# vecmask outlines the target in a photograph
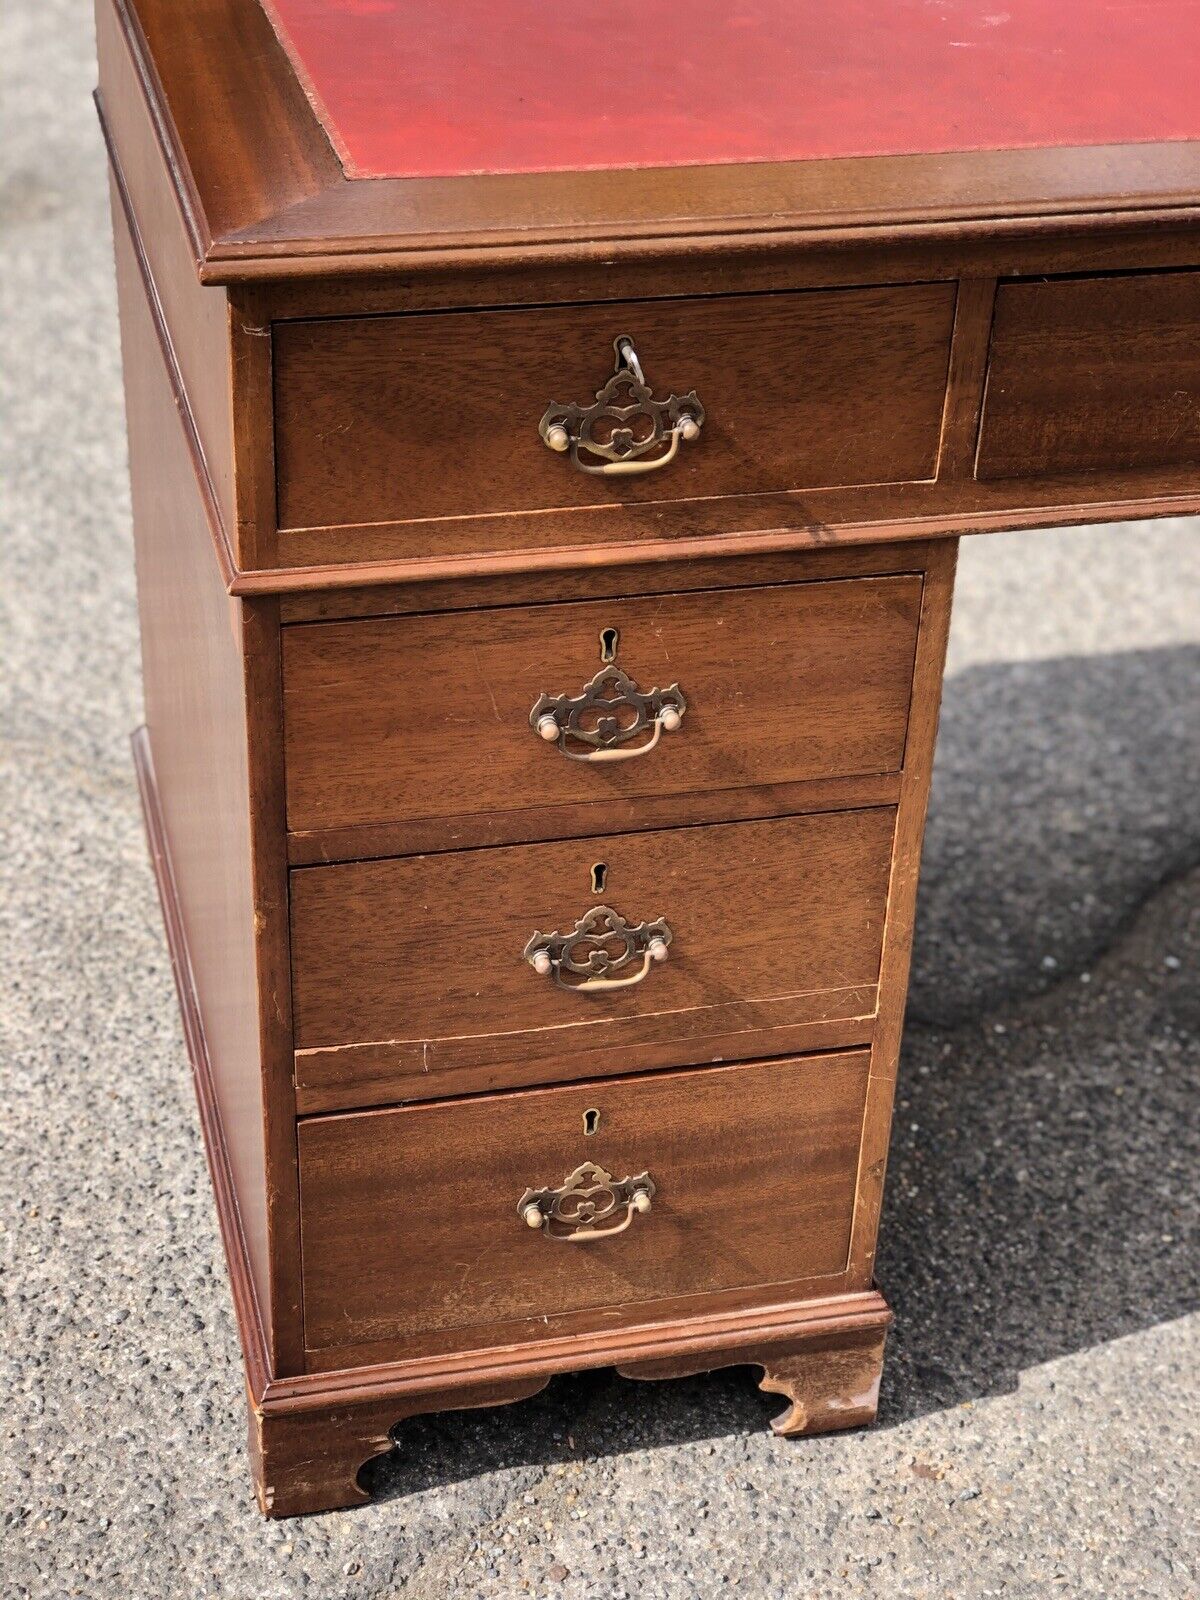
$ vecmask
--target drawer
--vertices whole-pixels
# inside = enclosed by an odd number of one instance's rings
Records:
[[[477,815],[513,814],[513,837],[551,836],[562,821],[549,808],[582,805],[605,808],[638,796],[678,796],[847,775],[889,773],[902,767],[922,587],[919,575],[902,575],[412,617],[289,626],[282,632],[288,825],[294,831]],[[535,706],[551,717],[539,738]],[[663,712],[675,711],[675,731],[664,731]]]
[[[881,808],[293,870],[291,877],[293,1007],[299,1104],[307,1111],[792,1051],[865,1040],[874,1013],[895,812]]]
[[[926,479],[936,470],[956,286],[944,283],[559,307],[282,322],[273,335],[278,516],[283,529],[412,523],[411,539],[393,552],[427,555],[457,551],[453,530],[420,526],[451,519]],[[626,411],[570,423],[571,430],[613,449],[614,427],[651,453],[622,461],[584,454],[585,465],[647,465],[676,450],[665,466],[617,475],[579,470],[571,453],[548,448],[539,429],[553,406],[590,409],[618,372],[614,344],[622,336],[631,340],[643,381],[636,391],[609,392],[604,403]],[[703,423],[692,441],[676,437],[672,395]],[[345,559],[334,539],[323,558]],[[507,538],[499,528],[490,544],[502,549]]]
[[[1175,272],[1004,284],[998,288],[976,476],[991,479],[1200,465],[1200,272]]]
[[[526,1322],[589,1309],[611,1317],[625,1306],[837,1275],[846,1269],[868,1074],[868,1051],[654,1075],[302,1121],[298,1131],[305,1337],[309,1351],[382,1344],[436,1331]]]

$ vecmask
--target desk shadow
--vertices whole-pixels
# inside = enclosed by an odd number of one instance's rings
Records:
[[[1173,1318],[1200,1306],[1197,1171],[1200,1165],[1200,760],[1200,649],[1170,650],[975,668],[947,681],[918,921],[911,997],[877,1274],[898,1318],[889,1345],[879,1424],[885,1427],[962,1401],[1014,1390],[1020,1371]],[[399,1429],[400,1452],[368,1469],[377,1497],[392,1498],[513,1466],[577,1460],[757,1431],[779,1406],[741,1369],[691,1379],[637,1384],[605,1371],[560,1377],[538,1397],[514,1406],[410,1420]]]

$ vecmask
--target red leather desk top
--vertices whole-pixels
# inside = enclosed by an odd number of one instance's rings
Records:
[[[368,178],[711,164],[1030,147],[1131,143],[1200,138],[1200,0],[667,0],[606,0],[587,10],[546,0],[262,0],[349,177]]]

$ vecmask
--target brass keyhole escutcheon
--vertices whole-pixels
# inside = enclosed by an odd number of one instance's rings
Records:
[[[591,892],[595,895],[603,894],[605,890],[608,867],[605,862],[597,862],[591,867],[590,880]]]
[[[598,1109],[591,1108],[584,1111],[583,1116],[584,1136],[592,1136],[597,1133],[600,1122],[600,1113]]]
[[[620,637],[618,628],[606,627],[600,632],[600,658],[602,663],[609,664],[615,661]]]

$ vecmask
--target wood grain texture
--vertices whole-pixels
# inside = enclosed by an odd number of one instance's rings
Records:
[[[359,1499],[356,1469],[404,1415],[531,1394],[554,1372],[612,1363],[647,1377],[748,1360],[790,1401],[786,1432],[846,1425],[873,1414],[886,1310],[872,1283],[957,534],[1200,510],[1196,347],[1200,144],[1190,142],[454,178],[347,180],[257,0],[98,0],[100,98],[118,195],[117,238],[148,728],[137,757],[242,1333],[264,1507],[276,1515]],[[662,475],[622,484],[581,478],[539,443],[536,424],[549,401],[588,400],[608,375],[614,334],[633,334],[655,391],[700,389],[706,430]],[[618,611],[627,667],[695,693],[681,734],[619,776],[560,769],[524,723],[534,694],[586,682],[599,629]],[[605,862],[604,899],[636,920],[666,914],[676,936],[666,965],[598,1005],[536,976],[521,956],[530,932],[568,929],[597,898],[589,877]],[[667,1174],[651,1214],[599,1246],[559,1245],[521,1225],[515,1203],[524,1185],[558,1183],[585,1157]],[[281,624],[299,685],[287,717],[295,832],[286,832]]]
[[[902,763],[921,584],[914,576],[724,591],[287,628],[283,646],[289,828],[296,830],[588,806],[602,829],[610,803],[637,796],[675,796],[896,771]],[[681,727],[642,756],[618,762],[575,761],[533,731],[529,712],[543,694],[578,696],[602,667],[601,633],[617,630],[614,662],[644,693],[678,684],[687,698]]]
[[[933,765],[958,546],[950,541],[935,550],[926,573],[901,800],[897,815],[889,885],[888,916],[881,957],[879,1019],[872,1041],[871,1072],[859,1165],[859,1183],[849,1267],[854,1288],[872,1286],[912,949],[920,862]]]
[[[128,428],[146,719],[166,843],[169,850],[224,1137],[260,1308],[269,1329],[272,1303],[254,917],[249,772],[239,611],[226,595],[212,551],[208,525],[122,213],[117,208],[114,217]]]
[[[293,591],[280,599],[281,622],[336,621],[551,602],[558,603],[758,586],[921,572],[930,546],[879,544],[869,548],[832,548],[678,561],[663,559],[630,567],[618,563],[556,572],[532,570],[408,584]]]
[[[139,274],[151,321],[181,424],[216,562],[223,581],[228,588],[238,575],[237,556],[191,403],[184,386],[184,378],[161,296],[153,275],[145,244],[122,169],[110,150],[109,183],[111,210],[114,220],[119,212]]]
[[[631,504],[933,477],[936,460],[954,304],[953,287],[935,284],[811,294],[638,302],[600,308],[583,307],[279,324],[275,334],[275,396],[280,525],[285,529],[387,522],[424,522],[467,514],[526,512],[614,503]],[[546,448],[536,430],[551,403],[591,403],[613,372],[613,340],[630,335],[656,398],[696,391],[707,413],[702,436],[663,470],[622,478],[589,476]],[[423,548],[436,549],[436,533],[419,533]]]
[[[405,1391],[440,1390],[485,1378],[501,1379],[703,1355],[716,1351],[787,1344],[832,1333],[857,1332],[891,1323],[888,1305],[878,1290],[846,1292],[843,1275],[774,1286],[767,1295],[743,1289],[655,1302],[651,1305],[530,1319],[523,1324],[501,1324],[485,1330],[464,1330],[462,1346],[454,1345],[455,1330],[445,1330],[422,1349],[419,1341],[406,1341],[403,1355],[342,1367],[320,1364],[320,1352],[310,1352],[311,1369],[305,1374],[270,1380],[260,1400],[265,1412],[317,1409],[332,1403],[358,1403]]]
[[[123,39],[139,94],[150,112],[153,137],[169,176],[198,263],[202,265],[217,240],[316,195],[339,176],[338,162],[315,122],[306,99],[257,0],[197,0],[182,14],[176,5],[136,0],[96,0],[97,30]],[[101,89],[104,102],[134,96],[129,88],[111,81],[101,56]]]
[[[591,836],[601,826],[613,832],[634,832],[816,812],[859,809],[892,805],[898,800],[902,781],[898,772],[846,778],[821,779],[771,785],[747,785],[678,794],[615,796],[604,800],[517,810],[507,810],[294,831],[287,835],[287,857],[292,866],[312,865]]]
[[[774,1432],[784,1437],[799,1437],[866,1426],[875,1420],[889,1318],[853,1332],[829,1333],[803,1342],[793,1348],[777,1345],[740,1350],[738,1363],[762,1367],[759,1386],[764,1392],[783,1395],[789,1403],[771,1423]],[[657,1379],[688,1376],[730,1364],[723,1353],[706,1357],[688,1355],[647,1363],[622,1363],[617,1370],[624,1376],[637,1379]]]
[[[961,281],[1191,267],[1196,263],[1196,240],[1183,228],[1149,228],[1110,213],[1103,232],[1059,218],[1057,227],[1016,238],[1002,230],[930,240],[862,238],[851,251],[841,244],[812,242],[802,252],[777,242],[772,248],[709,252],[697,247],[673,258],[668,269],[657,257],[610,259],[599,272],[593,262],[562,260],[540,263],[536,270],[492,260],[432,274],[379,271],[254,280],[270,296],[275,320],[490,308],[528,304],[599,304],[638,299],[662,290],[665,273],[670,271],[670,292],[690,296],[894,285],[908,282]]]
[[[867,1072],[867,1052],[660,1075],[301,1122],[299,1133],[306,1343],[312,1350],[405,1338],[409,1334],[592,1307],[620,1307],[663,1296],[698,1294],[838,1272],[845,1264]],[[657,1187],[652,1210],[614,1237],[574,1246],[525,1227],[516,1207],[526,1189],[557,1186],[584,1160],[597,1163],[617,1179],[649,1171]],[[599,1110],[598,1132],[584,1135],[586,1109]]]
[[[918,232],[855,222],[853,252],[836,246],[837,230],[826,231],[821,249],[798,252],[787,229],[758,251],[693,226],[671,246],[667,290],[652,241],[638,263],[611,249],[599,274],[579,243],[525,252],[493,240],[462,255],[456,272],[390,274],[354,279],[283,280],[296,264],[287,245],[273,267],[264,256],[253,269],[269,273],[252,315],[233,308],[233,405],[239,437],[233,463],[236,521],[215,534],[230,590],[245,595],[535,567],[563,571],[604,561],[651,562],[672,551],[684,558],[890,539],[926,539],[943,533],[1158,515],[1188,515],[1200,507],[1194,466],[1130,469],[1112,476],[1091,471],[972,483],[957,472],[954,451],[942,450],[942,481],[579,507],[567,513],[507,510],[496,517],[444,519],[435,526],[441,554],[415,553],[404,523],[368,524],[344,531],[330,560],[328,535],[293,532],[276,548],[270,431],[260,398],[262,372],[271,366],[265,331],[277,316],[312,316],[331,306],[356,311],[554,299],[622,299],[647,293],[726,294],[735,289],[786,290],[980,275],[1194,265],[1185,207],[1162,215],[1157,229],[1121,212],[1161,153],[1142,146],[1126,172],[1127,152],[1070,152],[1071,181],[1088,171],[1124,177],[1103,215],[1027,217],[1018,232],[995,218],[985,230],[988,159],[979,157],[976,220],[944,230],[927,212]],[[146,0],[140,23],[123,0],[101,0],[102,88],[117,166],[152,204],[170,204],[168,182],[197,258],[215,249],[202,176],[186,155],[203,147],[201,167],[229,178],[221,200],[242,217],[286,194],[285,212],[307,193],[319,206],[326,181],[337,181],[335,164],[255,0],[207,0],[189,13],[186,30],[174,9]],[[245,98],[253,149],[205,132],[204,121],[215,105],[236,125]],[[872,164],[857,162],[831,186],[860,203],[870,196]],[[225,426],[228,409],[219,380],[196,396],[197,411]],[[739,200],[764,174],[754,166],[736,168]],[[906,203],[916,192],[897,171],[885,180]],[[247,49],[213,48],[227,23]],[[828,179],[837,163],[821,162],[804,179]],[[357,264],[383,267],[387,258],[367,252]],[[202,10],[206,34],[194,38],[189,29]],[[218,367],[208,366],[198,380],[203,391]]]
[[[271,412],[272,376],[272,344],[269,309],[263,291],[253,285],[236,287],[229,292],[229,329],[231,368],[231,404],[236,441],[235,472],[238,559],[242,570],[273,566],[277,553],[274,436]]]
[[[299,1114],[307,1115],[579,1080],[581,1076],[612,1077],[630,1070],[649,1072],[677,1066],[868,1045],[876,1024],[877,991],[874,985],[858,985],[765,1001],[724,1003],[713,1016],[686,1017],[683,1026],[675,1026],[672,1014],[663,1012],[631,1023],[620,1021],[563,1044],[559,1033],[552,1031],[550,1042],[531,1036],[521,1054],[504,1033],[441,1042],[427,1054],[433,1065],[426,1071],[421,1055],[401,1040],[296,1051],[295,1105]]]
[[[807,1432],[817,1431],[822,1411],[832,1427],[846,1425],[845,1363],[822,1352],[844,1346],[848,1359],[891,1320],[879,1295],[868,1293],[831,1300],[811,1296],[816,1281],[784,1289],[808,1288],[811,1297],[801,1304],[766,1304],[752,1290],[657,1303],[658,1321],[639,1322],[635,1310],[614,1328],[612,1319],[538,1318],[521,1329],[498,1330],[505,1343],[490,1350],[476,1335],[458,1350],[443,1332],[440,1351],[413,1360],[413,1341],[405,1341],[410,1358],[398,1365],[376,1364],[357,1370],[319,1370],[306,1377],[270,1376],[270,1357],[257,1309],[239,1210],[228,1165],[178,901],[166,851],[149,746],[143,730],[134,740],[135,758],[183,1017],[246,1365],[251,1467],[261,1510],[278,1517],[361,1503],[369,1497],[358,1481],[360,1468],[368,1459],[392,1449],[391,1431],[404,1417],[435,1411],[502,1403],[538,1392],[553,1372],[616,1361],[627,1375],[642,1378],[668,1377],[732,1364],[758,1364],[764,1368],[763,1385],[796,1396],[800,1355],[811,1347],[817,1364],[833,1378],[822,1401],[810,1362],[804,1362]]]
[[[996,286],[994,278],[965,278],[958,286],[946,406],[938,464],[938,482],[953,483],[973,478],[981,402],[985,383]]]
[[[287,555],[300,564],[240,573],[231,581],[230,592],[241,596],[430,582],[531,572],[578,572],[597,568],[857,547],[1003,531],[1200,514],[1200,488],[1195,467],[1058,475],[1037,480],[951,481],[778,496],[740,496],[657,506],[650,512],[632,507],[600,507],[558,514],[447,521],[437,531],[446,551],[437,555],[396,555],[399,529],[389,523],[349,529],[334,561],[311,557],[299,546],[311,539],[319,551],[329,548],[326,532],[289,534]],[[496,522],[508,547],[496,547]]]
[[[102,122],[108,144],[110,161],[137,245],[146,259],[146,275],[156,299],[167,360],[178,372],[178,387],[196,436],[197,468],[208,480],[224,543],[232,554],[236,549],[235,460],[232,408],[228,296],[222,288],[204,287],[198,281],[195,254],[154,129],[153,114],[142,90],[127,41],[104,0],[97,8],[97,45],[100,75],[107,94]]]
[[[286,1518],[363,1504],[372,1498],[359,1481],[362,1468],[370,1461],[393,1450],[391,1430],[411,1415],[501,1405],[530,1397],[545,1387],[550,1377],[537,1375],[518,1379],[474,1383],[433,1392],[387,1396],[354,1405],[331,1404],[315,1409],[267,1412],[252,1403],[249,1415],[249,1456],[256,1497],[264,1516]]]
[[[272,1351],[275,1372],[297,1371],[301,1360],[299,1337],[301,1314],[293,1037],[288,912],[289,895],[285,821],[279,619],[277,603],[268,598],[234,605],[243,657],[243,686],[248,757],[248,802],[250,814],[250,872],[253,901],[252,914],[266,1161],[266,1198],[272,1284]]]
[[[1135,469],[1200,466],[1200,272],[1001,285],[997,292],[986,396],[981,425],[977,471],[980,479],[1033,478],[1046,474],[1090,471],[1108,474]]]
[[[638,1378],[665,1377],[730,1365],[753,1364],[764,1368],[764,1389],[771,1374],[799,1394],[801,1357],[811,1350],[803,1391],[810,1432],[824,1413],[831,1427],[845,1426],[846,1399],[862,1400],[851,1366],[863,1373],[865,1347],[880,1340],[892,1317],[880,1294],[869,1292],[728,1311],[713,1306],[666,1321],[628,1322],[618,1316],[585,1335],[564,1340],[547,1337],[438,1358],[311,1374],[270,1383],[251,1407],[250,1446],[260,1504],[269,1515],[286,1516],[362,1502],[367,1496],[359,1481],[359,1469],[368,1458],[391,1450],[394,1424],[420,1413],[509,1402],[538,1392],[554,1373],[612,1364]],[[821,1394],[814,1377],[822,1370],[829,1375],[829,1387]]]
[[[409,1095],[437,1095],[439,1071],[478,1072],[478,1088],[511,1082],[532,1064],[574,1063],[579,1073],[637,1067],[647,1049],[653,1066],[704,1060],[724,1054],[723,1036],[739,1035],[738,1054],[751,1056],[775,1028],[873,1015],[894,813],[885,808],[296,870],[292,875],[292,939],[297,1076],[303,1086],[352,1093],[359,1069],[373,1100],[389,1084]],[[669,957],[635,987],[582,996],[536,974],[522,954],[533,933],[568,932],[594,904],[609,904],[632,923],[666,917],[674,937]],[[591,891],[591,867],[602,860],[608,868],[603,896]]]
[[[185,1046],[190,1061],[202,1135],[228,1273],[248,1389],[255,1397],[264,1392],[271,1373],[271,1355],[259,1300],[216,1090],[213,1069],[184,928],[184,915],[174,871],[148,736],[143,726],[133,734],[131,744],[142,812],[181,1016]]]
[[[1083,235],[1160,222],[1185,228],[1195,221],[1200,190],[1200,145],[1191,142],[1088,146],[605,171],[452,178],[347,180],[257,0],[196,0],[182,16],[174,0],[131,0],[123,25],[145,40],[164,143],[207,279],[432,270],[468,264],[539,266],[561,260],[679,259],[701,241],[712,256],[851,243],[1026,238],[1070,228]]]

